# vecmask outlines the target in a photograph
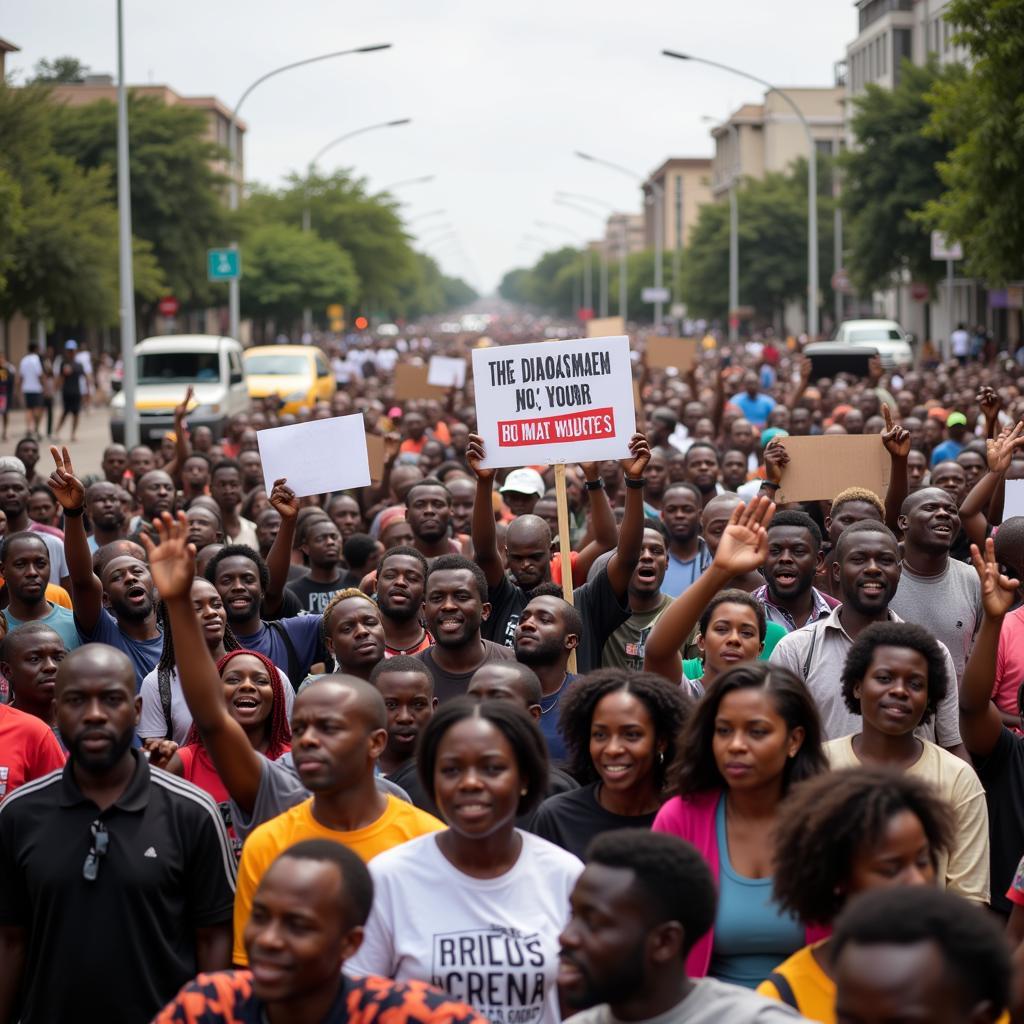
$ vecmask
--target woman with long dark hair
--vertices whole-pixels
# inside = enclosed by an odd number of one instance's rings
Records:
[[[581,783],[581,788],[549,797],[538,810],[530,826],[531,831],[582,858],[591,839],[601,832],[628,827],[649,829],[664,800],[667,770],[676,758],[676,743],[693,703],[680,688],[655,674],[612,668],[592,672],[573,683],[561,706],[560,728],[570,754],[569,772]]]
[[[652,828],[688,839],[704,855],[720,888],[714,928],[692,948],[686,964],[690,977],[712,976],[733,983],[755,988],[774,966],[811,940],[803,927],[781,912],[772,899],[772,849],[780,804],[793,784],[826,770],[818,711],[804,683],[790,671],[765,662],[747,662],[717,676],[695,709],[680,740],[678,755],[669,780],[675,795],[659,811]]]

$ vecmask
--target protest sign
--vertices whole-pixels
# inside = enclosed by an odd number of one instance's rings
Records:
[[[644,360],[648,369],[661,369],[676,368],[681,375],[689,372],[697,358],[700,348],[700,343],[697,339],[687,338],[652,337],[646,340]]]
[[[472,356],[478,430],[485,444],[486,468],[621,459],[629,456],[628,441],[636,429],[628,338],[620,337],[552,342],[473,350]]]
[[[777,442],[785,448],[791,460],[783,470],[780,486],[774,498],[779,503],[821,500],[830,500],[847,487],[862,487],[872,491],[884,500],[891,473],[891,461],[879,434],[861,435],[827,435],[796,437],[779,437]]]
[[[466,370],[466,364],[464,359],[439,356],[431,356],[428,369],[427,383],[448,389],[452,387],[462,388],[465,382]]]
[[[1002,523],[1012,517],[1024,515],[1024,479],[1005,480],[1004,504],[1002,516]]]
[[[371,483],[379,484],[383,475],[383,468],[385,457],[384,438],[379,435],[366,433],[365,438]]]
[[[370,485],[364,418],[360,413],[257,431],[257,440],[262,463],[266,490],[269,495],[275,479],[286,478],[289,486],[298,497]]]
[[[625,323],[622,317],[614,316],[610,317],[592,319],[587,322],[587,338],[622,336],[626,334]]]
[[[451,387],[441,387],[428,383],[429,370],[427,366],[405,363],[399,363],[395,366],[394,375],[394,395],[397,400],[424,399],[443,400]]]

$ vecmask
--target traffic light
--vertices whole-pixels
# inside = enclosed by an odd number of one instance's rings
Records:
[[[362,316],[355,317],[354,325],[358,331],[365,330],[368,326],[368,319]]]

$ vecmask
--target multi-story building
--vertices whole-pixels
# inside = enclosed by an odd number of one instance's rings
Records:
[[[654,170],[644,183],[644,243],[647,248],[654,248],[658,206],[655,200],[655,194],[659,187],[664,200],[660,207],[661,215],[661,238],[665,252],[685,247],[697,220],[699,208],[713,199],[710,185],[711,173],[711,158],[671,157]]]
[[[207,125],[205,138],[228,151],[231,117],[230,109],[213,96],[182,96],[167,85],[134,85],[128,87],[133,95],[154,97],[168,106],[186,106],[200,109],[205,113]],[[73,106],[81,106],[100,101],[117,102],[117,86],[112,76],[107,74],[86,75],[84,82],[60,84],[53,88],[53,100]],[[239,188],[244,181],[244,140],[246,125],[239,119],[236,123],[237,136],[236,147],[236,171]],[[213,161],[211,165],[217,172],[230,178],[232,172],[227,158]]]
[[[847,128],[849,145],[857,145],[850,126],[855,101],[870,84],[893,89],[899,82],[900,64],[905,58],[920,66],[933,57],[941,64],[970,62],[967,52],[953,42],[956,27],[945,18],[951,0],[857,0],[858,34],[846,48]],[[939,285],[936,302],[921,299],[925,292],[908,279],[897,286],[869,298],[876,313],[898,319],[905,328],[919,337],[939,341],[946,340],[957,322],[986,322],[1000,340],[1015,346],[1024,335],[1024,314],[1021,309],[1021,285],[988,292],[980,281],[955,277],[952,295],[948,295],[945,280]]]
[[[20,48],[6,40],[0,37],[0,83],[5,78],[6,70],[5,64],[6,58],[6,54],[14,52],[19,52]]]
[[[635,253],[644,250],[645,227],[643,215],[621,212],[614,212],[607,217],[604,241],[610,259],[619,259],[622,253],[623,240],[625,239],[627,253]]]
[[[734,178],[762,179],[767,173],[784,172],[798,159],[809,156],[806,132],[792,108],[774,91],[766,92],[763,103],[742,105],[726,122],[711,130],[716,150],[711,162],[711,192],[716,199],[725,194]],[[818,154],[832,155],[845,137],[844,88],[838,86],[817,88],[787,87],[783,90],[793,101],[808,123]]]

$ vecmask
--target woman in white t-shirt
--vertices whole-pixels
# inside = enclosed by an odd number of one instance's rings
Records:
[[[989,903],[990,881],[988,814],[984,789],[972,765],[936,744],[916,737],[914,730],[929,721],[953,681],[948,678],[944,656],[936,639],[921,626],[905,622],[883,622],[870,625],[859,635],[847,655],[842,677],[842,694],[850,712],[862,716],[862,732],[830,741],[823,746],[832,769],[866,766],[894,768],[928,781],[953,809],[956,827],[952,846],[940,855],[937,874],[941,886],[968,900],[983,904]]]
[[[515,818],[532,810],[544,794],[549,776],[545,740],[528,713],[508,702],[459,698],[442,706],[422,733],[418,756],[421,781],[450,827],[445,831],[419,837],[378,855],[368,864],[376,890],[362,948],[345,965],[352,975],[381,975],[400,980],[414,978],[434,984],[499,1024],[558,1024],[561,1018],[556,985],[560,933],[568,919],[568,898],[582,867],[580,860],[555,845],[515,828]]]

